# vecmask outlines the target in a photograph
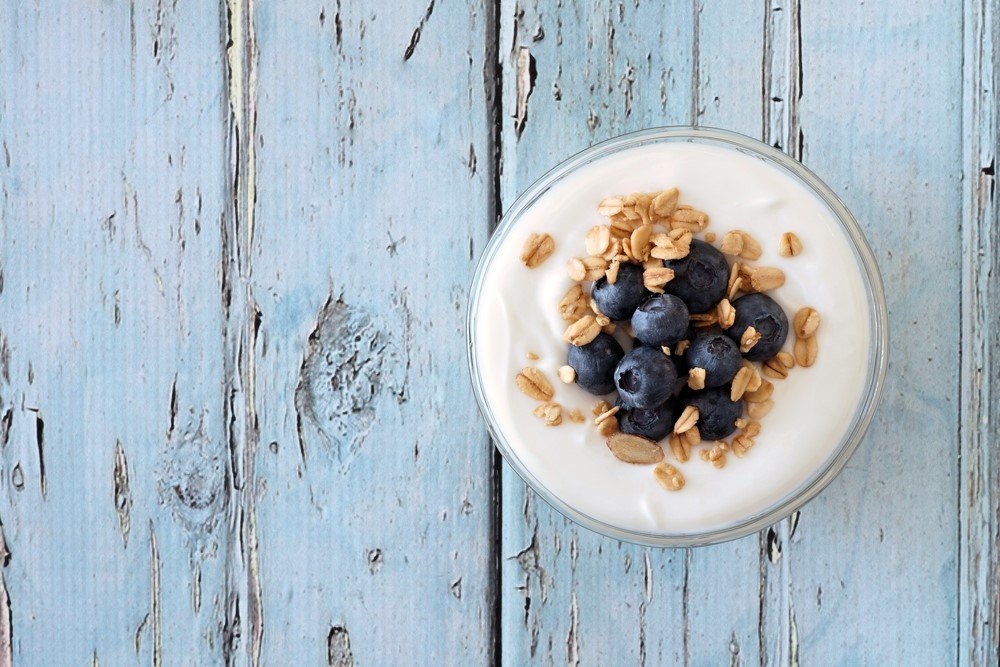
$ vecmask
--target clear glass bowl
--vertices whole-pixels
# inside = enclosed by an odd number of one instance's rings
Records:
[[[506,212],[479,262],[472,285],[467,320],[467,340],[470,370],[476,398],[497,448],[508,463],[539,497],[567,517],[583,526],[610,537],[639,544],[666,547],[683,547],[705,545],[734,539],[754,533],[789,516],[825,488],[843,468],[861,441],[871,421],[879,399],[887,366],[887,311],[882,282],[874,256],[856,220],[833,191],[814,174],[794,159],[764,143],[733,132],[711,128],[667,127],[649,129],[616,137],[586,149],[550,170],[522,194]],[[726,147],[760,159],[790,175],[818,196],[842,227],[850,242],[862,274],[870,322],[868,373],[850,425],[838,446],[823,465],[793,491],[766,508],[726,527],[697,533],[669,534],[643,532],[622,528],[594,518],[570,506],[543,486],[517,456],[497,422],[485,393],[475,351],[476,324],[485,275],[497,250],[520,216],[554,185],[577,169],[596,160],[626,149],[660,142],[682,142]]]

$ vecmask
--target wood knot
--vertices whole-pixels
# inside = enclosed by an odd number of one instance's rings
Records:
[[[377,322],[366,313],[345,303],[342,297],[336,299],[330,296],[318,314],[316,326],[309,336],[295,394],[295,404],[300,426],[300,447],[305,457],[305,436],[301,428],[304,420],[313,426],[324,442],[330,445],[334,457],[345,469],[356,454],[375,421],[376,413],[388,398],[404,403],[407,362],[392,340],[401,338],[405,345],[408,334],[408,314],[391,323]],[[393,330],[400,322],[404,330],[401,335]]]
[[[205,429],[205,413],[200,417],[173,431],[166,443],[166,447],[159,485],[161,503],[169,507],[175,517],[193,534],[208,538],[214,533],[214,527],[224,515],[226,503],[225,482],[226,471],[221,445],[208,436]]]

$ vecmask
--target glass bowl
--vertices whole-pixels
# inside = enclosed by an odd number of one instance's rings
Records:
[[[644,545],[667,547],[687,547],[716,543],[752,534],[790,515],[824,489],[843,468],[861,441],[871,421],[879,399],[887,366],[887,311],[881,279],[874,256],[855,219],[833,191],[800,163],[769,145],[739,134],[717,129],[685,127],[667,127],[650,129],[619,136],[593,146],[566,160],[541,177],[518,198],[504,215],[479,262],[472,285],[467,320],[467,340],[470,370],[477,401],[496,446],[508,463],[539,497],[567,517],[581,525],[609,537]],[[615,525],[593,517],[575,508],[553,493],[535,477],[513,449],[499,424],[485,391],[476,348],[477,322],[486,273],[499,248],[522,214],[566,176],[592,162],[624,150],[664,142],[700,144],[733,149],[783,171],[816,196],[842,228],[856,260],[865,292],[869,329],[867,370],[862,391],[858,398],[850,425],[826,461],[803,482],[776,502],[729,525],[697,532],[645,532]]]

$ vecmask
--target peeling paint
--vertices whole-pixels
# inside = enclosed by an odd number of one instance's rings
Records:
[[[409,43],[404,52],[403,57],[403,61],[408,61],[412,56],[421,38],[422,32],[427,22],[430,18],[434,10],[435,0],[431,0],[417,26],[412,33]]]
[[[346,627],[342,625],[335,625],[330,628],[327,637],[327,658],[329,667],[353,667],[354,661],[351,646],[349,633]]]
[[[956,400],[960,408],[956,434],[960,443],[959,460],[959,599],[957,660],[963,664],[996,664],[1000,658],[1000,524],[997,509],[1000,504],[1000,489],[996,482],[1000,465],[997,443],[1000,438],[1000,358],[997,303],[1000,292],[1000,204],[996,197],[996,154],[1000,139],[1000,103],[997,86],[1000,75],[1000,40],[996,29],[1000,22],[1000,1],[966,2],[963,18],[963,129],[963,157],[962,262],[960,392]]]
[[[258,50],[253,22],[255,0],[226,0],[229,20],[227,25],[228,41],[227,53],[228,71],[228,95],[232,119],[239,137],[235,166],[233,196],[243,202],[244,206],[236,205],[236,210],[242,219],[237,219],[237,225],[242,224],[249,245],[254,236],[256,191],[256,158],[257,86],[256,65],[258,57]]]
[[[626,70],[619,83],[623,93],[623,111],[625,119],[630,117],[632,112],[633,90],[633,86],[635,82],[636,76],[635,70],[630,61],[626,60]]]
[[[40,410],[33,410],[35,417],[35,425],[36,447],[38,459],[39,481],[39,485],[42,498],[45,499],[47,495],[47,480],[45,464],[44,421],[42,418]]]
[[[133,636],[133,644],[136,655],[141,654],[142,639],[145,629],[151,618],[151,614],[147,612],[135,629]]]
[[[200,612],[201,606],[201,583],[202,575],[200,565],[195,564],[193,569],[192,588],[192,608],[196,614]]]
[[[4,447],[8,444],[13,422],[13,408],[8,407],[0,418],[0,447]]]
[[[789,634],[788,638],[789,654],[789,663],[790,667],[798,667],[799,663],[799,645],[797,623],[794,607],[789,602]]]
[[[255,667],[260,664],[265,628],[256,504],[257,479],[255,469],[260,436],[256,392],[256,361],[263,314],[253,295],[251,259],[255,251],[257,199],[257,150],[264,140],[258,133],[257,116],[258,93],[257,88],[259,51],[255,21],[256,7],[254,0],[227,0],[227,78],[230,115],[230,207],[222,217],[224,326],[223,333],[227,354],[225,366],[224,446],[229,458],[222,479],[222,490],[232,499],[227,508],[228,542],[233,545],[226,557],[225,577],[228,600],[226,621],[223,627],[223,657],[227,664],[247,662]],[[242,631],[241,605],[245,601],[249,625],[249,640],[245,655],[237,655]]]
[[[0,330],[0,375],[6,383],[10,384],[10,362],[11,352],[7,336]]]
[[[367,557],[367,565],[370,573],[373,574],[377,573],[381,568],[383,564],[383,557],[381,549],[376,548],[369,551]]]
[[[342,15],[341,0],[336,0],[335,8],[336,7],[334,16],[335,38],[338,51],[342,56],[343,52],[343,30]]]
[[[647,601],[642,601],[639,605],[639,663],[640,667],[645,667],[647,659],[646,632],[646,617]]]
[[[123,540],[123,544],[127,549],[130,527],[130,511],[133,503],[129,482],[128,465],[123,447],[120,441],[116,441],[113,469],[113,500],[116,512],[118,516],[120,532]]]
[[[648,549],[643,549],[643,557],[644,565],[643,576],[645,600],[649,603],[652,599],[653,587],[652,569],[650,561]]]
[[[169,422],[166,436],[168,441],[172,438],[176,425],[176,421],[178,409],[177,380],[177,376],[175,373],[171,388],[169,406]]]
[[[160,570],[161,566],[155,531],[151,519],[149,525],[150,565],[150,612],[152,620],[153,666],[160,667],[162,663],[161,603],[160,580]]]
[[[516,106],[514,116],[515,121],[514,128],[516,136],[520,137],[526,125],[528,118],[528,101],[534,87],[537,74],[535,60],[528,47],[518,47],[516,62]]]
[[[684,552],[684,558],[682,588],[682,619],[681,619],[683,630],[682,643],[683,661],[685,665],[691,664],[690,641],[691,616],[690,613],[690,578],[692,550],[687,548]]]
[[[766,553],[768,558],[772,564],[776,564],[781,559],[782,551],[781,542],[779,537],[773,526],[766,531]]]
[[[228,591],[225,620],[222,630],[222,653],[226,666],[239,663],[237,652],[242,634],[242,625],[240,609],[240,596],[231,586],[227,586]]]
[[[6,581],[6,571],[0,571],[0,665],[7,667],[13,664],[13,618],[12,607]],[[2,522],[0,522],[0,562],[5,570],[11,558]]]
[[[574,589],[571,594],[570,621],[566,644],[567,651],[566,656],[567,660],[567,664],[574,667],[580,664],[579,629],[579,607],[576,592]]]

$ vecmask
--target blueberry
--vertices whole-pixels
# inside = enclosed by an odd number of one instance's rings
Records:
[[[699,411],[697,426],[702,440],[709,441],[721,440],[729,436],[736,430],[735,421],[742,416],[743,402],[730,400],[731,388],[728,384],[721,387],[688,393],[685,404],[697,407]]]
[[[678,355],[672,354],[670,357],[673,362],[679,378],[680,385],[686,385],[686,380],[683,376],[687,375],[689,367],[684,354]],[[648,347],[660,350],[661,346],[645,342],[637,338],[633,339],[633,347]],[[685,331],[681,339],[691,341],[694,337],[693,329],[689,326]],[[677,346],[669,346],[673,352]]]
[[[592,297],[601,311],[612,320],[627,320],[631,318],[636,309],[651,293],[645,288],[643,280],[643,267],[631,264],[621,264],[615,284],[610,284],[604,276],[594,283],[591,293]]]
[[[684,338],[689,326],[689,313],[687,307],[679,297],[669,294],[654,294],[641,303],[632,316],[631,324],[635,337],[652,346],[672,346]]]
[[[763,361],[773,358],[782,348],[787,338],[789,327],[787,316],[782,309],[770,296],[760,293],[752,293],[736,299],[732,304],[736,311],[734,324],[725,332],[729,337],[738,342],[747,328],[751,326],[762,336],[749,352],[744,355],[747,359],[754,361]]]
[[[688,366],[683,356],[673,356],[674,364],[678,374],[678,380],[676,381],[673,396],[676,398],[687,385]]]
[[[616,416],[619,424],[619,429],[623,432],[641,436],[658,441],[663,439],[671,432],[677,416],[674,407],[674,402],[669,399],[657,407],[647,409],[626,407],[619,401],[621,408]]]
[[[730,268],[724,255],[712,245],[700,240],[692,240],[690,254],[681,259],[665,261],[663,265],[674,270],[676,276],[663,288],[668,292],[679,297],[686,303],[690,313],[703,313],[717,304],[726,295]]]
[[[576,381],[579,386],[592,394],[599,395],[607,394],[615,390],[614,371],[624,354],[622,347],[613,337],[605,333],[600,333],[594,340],[587,344],[579,347],[571,345],[568,347],[567,362],[576,372]]]
[[[742,364],[742,359],[738,345],[725,335],[712,333],[698,334],[692,341],[685,355],[685,360],[689,368],[703,368],[705,372],[705,387],[709,388],[720,386],[731,381],[739,370]]]
[[[671,359],[655,348],[639,346],[624,356],[614,372],[614,379],[623,405],[630,407],[651,408],[660,405],[670,398],[674,390],[677,379],[676,369]]]

